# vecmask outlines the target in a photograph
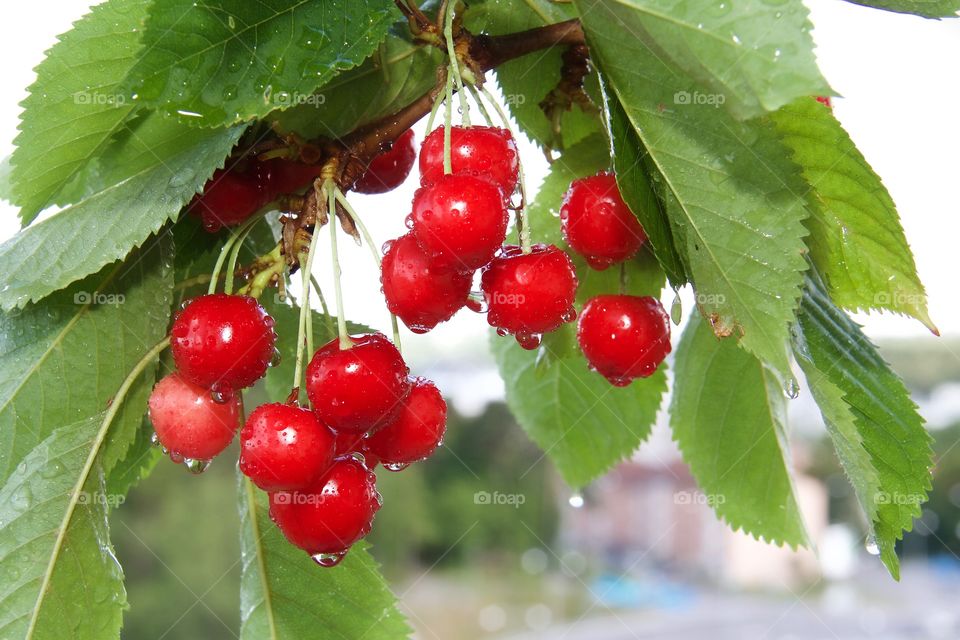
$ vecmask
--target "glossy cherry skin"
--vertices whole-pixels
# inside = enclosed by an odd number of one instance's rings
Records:
[[[293,490],[305,488],[320,477],[332,464],[335,451],[335,437],[333,432],[319,420],[312,411],[293,405],[277,403],[271,403],[260,406],[251,413],[240,433],[241,453],[239,463],[240,468],[257,486],[266,491]]]
[[[368,469],[374,469],[379,462],[379,458],[365,449],[367,434],[363,433],[340,432],[336,434],[335,449],[335,457],[352,456],[362,456]]]
[[[412,216],[412,232],[418,243],[436,267],[464,272],[473,271],[489,262],[505,239],[508,217],[499,188],[482,179],[466,175],[447,175],[440,178],[433,184],[418,189],[414,196]]]
[[[222,403],[215,402],[209,389],[191,383],[175,372],[162,378],[154,388],[149,399],[149,417],[161,445],[173,456],[198,460],[210,460],[224,450],[231,442],[238,428],[240,415],[239,398],[233,397]]]
[[[493,182],[507,198],[513,192],[518,181],[519,157],[516,144],[509,130],[488,126],[452,126],[451,131],[451,166],[453,174],[474,176]],[[428,185],[437,182],[444,174],[444,127],[442,126],[429,133],[421,148],[420,160],[421,184]]]
[[[377,491],[375,474],[358,461],[348,456],[336,460],[327,472],[306,489],[289,492],[285,491],[269,493],[270,517],[290,542],[310,554],[335,554],[343,552],[369,532],[374,517],[380,506],[380,497]]]
[[[832,108],[832,99],[828,96],[816,96],[816,100],[822,104],[823,104],[829,108]]]
[[[642,226],[623,200],[614,176],[606,172],[590,177],[574,180],[566,194],[560,209],[561,225],[564,238],[573,250],[584,257],[592,268],[602,270],[612,265],[623,261],[635,255],[647,238]]]
[[[284,194],[300,192],[310,185],[322,173],[322,167],[318,165],[310,165],[283,158],[275,158],[257,162],[258,181],[260,181],[262,190],[265,194],[268,202]]]
[[[669,317],[661,304],[656,298],[624,295],[601,295],[589,300],[582,310],[578,323],[577,336],[580,347],[590,366],[616,386],[627,386],[634,378],[651,376],[671,350]]]
[[[242,223],[269,201],[261,186],[255,170],[246,171],[219,168],[205,185],[202,193],[195,196],[188,208],[189,212],[200,217],[205,230],[215,232],[225,226],[234,226]]]
[[[481,286],[488,306],[487,321],[502,334],[513,334],[522,348],[531,349],[538,347],[540,335],[553,330],[576,317],[573,305],[578,284],[574,266],[568,255],[554,245],[536,244],[529,254],[524,254],[519,246],[506,245],[499,255],[482,271]]]
[[[171,350],[178,369],[185,378],[196,384],[223,392],[248,387],[264,375],[274,355],[275,340],[274,321],[252,297],[221,294],[210,294],[195,298],[176,316],[171,333]]]
[[[446,427],[447,406],[436,386],[429,380],[419,378],[413,381],[412,388],[402,408],[394,420],[369,436],[366,441],[364,455],[370,451],[388,469],[398,470],[399,466],[408,464],[428,458],[441,443]]]
[[[411,128],[399,136],[390,149],[374,157],[363,174],[353,185],[353,190],[359,193],[368,194],[376,194],[388,192],[396,188],[406,180],[416,160],[416,149],[414,132]]]
[[[399,351],[382,333],[351,336],[353,347],[341,350],[338,338],[333,340],[316,351],[307,368],[306,377],[306,389],[314,410],[322,421],[337,432],[364,433],[391,420],[400,408],[411,388],[407,378],[409,371]]]
[[[452,317],[466,302],[472,285],[472,274],[437,268],[423,251],[412,234],[407,234],[386,244],[381,267],[381,280],[388,309],[399,318],[415,333],[424,333]]]

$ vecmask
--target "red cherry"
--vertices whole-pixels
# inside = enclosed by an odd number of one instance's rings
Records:
[[[318,349],[307,367],[306,386],[308,396],[319,418],[337,432],[364,433],[392,419],[401,406],[410,389],[407,377],[409,371],[399,351],[382,333],[351,336],[353,347],[341,350],[338,338]]]
[[[505,246],[500,254],[483,270],[481,285],[488,307],[487,320],[490,325],[496,327],[501,335],[514,334],[522,347],[532,349],[539,345],[540,334],[551,331],[576,317],[573,305],[578,282],[572,261],[566,253],[553,245],[536,244],[527,255],[517,246]]]
[[[196,384],[225,393],[249,386],[264,375],[274,355],[275,334],[273,320],[254,298],[222,294],[210,294],[195,298],[176,316],[171,333],[171,350],[178,369],[185,378]]]
[[[304,490],[275,492],[269,495],[271,518],[289,541],[310,554],[331,554],[335,557],[326,562],[332,564],[356,542],[370,531],[372,521],[380,505],[380,496],[376,489],[376,475],[351,456],[337,459],[322,477]]]
[[[224,226],[234,226],[242,223],[266,203],[266,197],[255,174],[250,172],[224,168],[217,170],[204,187],[202,192],[194,197],[188,208],[189,213],[200,217],[205,229],[210,232],[215,232]]]
[[[283,158],[275,158],[257,162],[258,179],[268,201],[275,199],[279,195],[297,192],[301,191],[311,184],[313,180],[321,175],[322,167],[318,165],[309,165]]]
[[[472,283],[472,274],[436,268],[410,233],[386,244],[381,270],[381,280],[388,309],[397,316],[415,333],[424,333],[450,318],[466,303]]]
[[[374,454],[387,469],[397,470],[411,463],[428,458],[441,443],[446,427],[446,404],[436,386],[429,380],[419,378],[414,380],[410,394],[396,418],[391,422],[368,437],[364,454],[368,451]]]
[[[321,422],[312,411],[293,405],[272,403],[259,406],[250,415],[240,433],[241,451],[239,463],[241,471],[263,490],[270,491],[301,489],[309,485],[328,469],[334,458],[334,433]]]
[[[336,434],[335,447],[335,457],[362,455],[364,459],[364,462],[368,469],[374,469],[379,462],[379,458],[365,449],[367,434],[363,433],[340,432]]]
[[[816,99],[819,102],[832,109],[832,99],[828,96],[817,96]]]
[[[650,376],[671,351],[669,318],[661,303],[656,298],[624,295],[601,295],[589,300],[583,309],[578,322],[577,336],[580,347],[591,367],[610,381],[614,386],[627,386],[634,378]]]
[[[354,183],[353,190],[359,193],[370,194],[377,194],[387,192],[396,188],[406,180],[416,160],[416,149],[413,129],[409,129],[398,137],[390,149],[373,158],[364,174]]]
[[[418,189],[413,199],[412,232],[420,246],[437,267],[465,272],[474,270],[489,262],[505,239],[508,217],[499,189],[490,183],[476,177],[464,175],[441,176],[434,184]]]
[[[561,222],[564,238],[571,248],[583,256],[592,268],[602,270],[613,264],[621,262],[633,256],[648,238],[638,220],[623,201],[614,176],[605,172],[590,177],[574,180],[566,194],[560,209]]]
[[[453,174],[475,176],[492,182],[500,188],[506,198],[513,193],[518,180],[519,158],[516,144],[510,132],[506,129],[484,126],[463,127],[454,125],[451,130],[451,165]],[[421,184],[428,185],[437,182],[444,174],[444,126],[430,132],[422,145],[419,164],[421,175]]]
[[[149,399],[149,418],[154,427],[158,440],[170,453],[172,457],[208,460],[216,456],[230,444],[239,425],[239,398],[232,398],[222,403],[215,402],[208,389],[191,383],[183,378],[179,373],[174,372],[160,380],[154,388]]]

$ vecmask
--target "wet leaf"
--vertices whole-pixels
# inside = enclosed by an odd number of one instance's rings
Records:
[[[894,12],[918,15],[929,18],[955,17],[960,9],[960,0],[847,0],[854,4],[886,10]]]

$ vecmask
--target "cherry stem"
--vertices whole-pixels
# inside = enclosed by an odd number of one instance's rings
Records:
[[[528,255],[531,251],[531,233],[529,219],[526,214],[527,199],[524,174],[522,164],[518,159],[518,181],[521,197],[520,205],[516,210],[518,233],[522,252]],[[480,90],[482,94],[490,103],[502,121],[504,126],[515,140],[517,139],[508,117],[499,104],[486,88],[481,86]]]
[[[341,191],[338,188],[335,192],[336,199],[344,208],[350,216],[362,235],[371,252],[378,269],[381,269],[382,258],[371,234],[355,210]],[[400,340],[398,319],[392,312],[390,314],[394,343],[399,351],[401,347]]]
[[[428,133],[432,131],[434,122],[440,106],[445,100],[445,96],[444,92],[439,92],[436,97],[431,108],[427,121],[426,130]]]
[[[256,214],[246,221],[234,231],[224,244],[219,254],[210,278],[210,282],[207,293],[212,294],[216,292],[216,288],[224,264],[233,247],[238,240],[259,218],[259,214]],[[227,276],[227,282],[230,282],[230,288],[232,292],[232,286],[233,270]],[[235,261],[233,267],[235,269]],[[225,290],[227,285],[225,283]]]
[[[339,261],[336,227],[336,199],[335,195],[337,188],[333,180],[329,178],[323,182],[322,194],[326,195],[330,230],[331,261],[333,270],[335,293],[338,314],[337,319],[340,350],[350,349],[353,345],[348,333],[344,311],[341,281],[341,269]]]
[[[488,126],[493,126],[494,124],[492,119],[489,113],[481,99],[478,91],[472,83],[468,88],[483,117],[484,117],[485,121]]]
[[[444,153],[443,162],[445,175],[452,174],[452,136],[451,132],[452,118],[452,92],[453,82],[452,75],[448,73],[446,81],[445,92],[444,132]]]
[[[232,294],[234,289],[234,276],[240,252],[245,241],[255,225],[256,224],[244,225],[238,233],[236,239],[233,244],[227,264],[227,276],[224,285],[224,293],[228,294]]]
[[[303,252],[299,255],[303,291],[301,295],[298,327],[297,346],[293,388],[300,387],[303,370],[304,350],[305,342],[308,353],[313,354],[312,319],[310,309],[310,280],[312,272],[313,262],[317,249],[317,229],[315,229],[310,242],[305,261]]]
[[[336,332],[336,328],[333,321],[333,316],[331,315],[325,298],[318,282],[312,273],[310,275],[310,280],[313,286],[315,292],[320,302],[322,310],[326,319],[327,328],[330,335],[334,335]]]
[[[450,71],[453,76],[456,83],[457,91],[462,113],[462,121],[464,126],[470,126],[469,107],[464,90],[463,81],[460,73],[459,62],[457,57],[453,35],[453,23],[457,2],[448,3],[445,19],[444,34],[449,62]]]

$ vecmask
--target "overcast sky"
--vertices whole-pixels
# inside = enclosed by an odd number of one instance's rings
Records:
[[[960,77],[955,68],[960,56],[960,21],[932,21],[863,8],[838,0],[811,0],[810,4],[820,66],[831,85],[844,97],[835,101],[835,112],[883,180],[899,207],[906,233],[916,256],[920,274],[928,289],[932,317],[945,334],[960,334],[960,308],[956,268],[960,233],[960,173],[957,168],[960,145]],[[45,49],[77,18],[84,14],[89,2],[70,0],[44,0],[0,4],[0,54],[4,90],[0,102],[0,155],[10,154],[21,100]],[[343,242],[343,268],[352,280],[345,293],[348,317],[385,329],[389,326],[379,293],[378,275],[367,251]],[[357,197],[356,205],[379,242],[403,234],[414,182],[410,181],[389,196]],[[425,337],[408,337],[406,341],[417,352],[449,352],[456,346],[476,346],[486,339],[485,321],[464,311],[456,319]],[[925,329],[915,321],[875,316],[862,318],[873,337],[925,335]],[[531,190],[535,190],[547,167],[539,153],[528,144],[520,147]],[[0,201],[0,239],[11,235],[17,227],[14,207]],[[329,271],[322,266],[316,270],[323,283]],[[664,304],[669,306],[673,293],[664,293]]]

